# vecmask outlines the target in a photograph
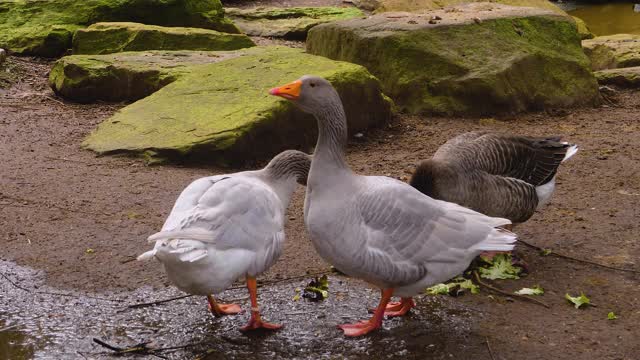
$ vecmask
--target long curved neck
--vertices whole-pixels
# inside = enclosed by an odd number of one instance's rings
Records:
[[[335,93],[335,99],[325,107],[314,113],[318,121],[319,133],[314,155],[314,159],[313,163],[336,168],[345,169],[349,168],[346,162],[344,154],[347,142],[347,128],[346,117],[342,103],[338,95]]]

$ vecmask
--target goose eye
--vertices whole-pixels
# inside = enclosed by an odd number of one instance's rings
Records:
[[[311,88],[312,87],[315,87],[317,85],[314,83],[310,83]]]

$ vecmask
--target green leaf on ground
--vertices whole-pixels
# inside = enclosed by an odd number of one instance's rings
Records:
[[[535,285],[531,288],[523,288],[515,292],[515,294],[522,295],[540,295],[544,294],[544,289],[538,285]]]
[[[479,293],[480,289],[480,287],[474,283],[469,279],[465,279],[464,281],[457,283],[459,284],[461,288],[467,289],[472,293],[470,294],[475,294]]]
[[[449,293],[450,288],[448,284],[440,283],[435,285],[434,285],[426,289],[426,294],[433,295],[448,295]]]
[[[566,299],[573,304],[576,309],[581,308],[579,307],[590,305],[590,299],[582,293],[581,294],[580,296],[574,297],[570,296],[567,292],[567,294],[565,294],[565,299]]]
[[[613,312],[609,312],[607,316],[607,319],[610,320],[614,320],[618,319],[618,316]]]
[[[470,290],[471,294],[476,294],[480,292],[480,287],[472,282],[470,279],[466,279],[460,276],[455,278],[450,282],[437,284],[430,287],[425,290],[425,293],[429,295],[447,295],[456,296],[460,295],[464,292],[462,289]]]
[[[543,249],[540,251],[540,255],[545,256],[547,256],[551,254],[552,252],[552,250],[550,249]]]
[[[481,277],[488,279],[494,280],[499,279],[519,279],[518,274],[523,270],[519,267],[513,266],[512,262],[511,255],[507,254],[497,254],[491,260],[483,259],[489,265],[478,269]]]
[[[304,288],[303,292],[302,297],[308,299],[312,301],[320,301],[326,299],[328,296],[328,279],[327,275],[323,275],[322,277],[318,278],[317,277],[313,280]]]

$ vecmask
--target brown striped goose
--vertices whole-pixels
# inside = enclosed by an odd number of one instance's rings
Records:
[[[459,204],[489,216],[506,218],[515,223],[520,223],[529,219],[537,209],[548,202],[554,190],[556,175],[559,165],[574,155],[579,150],[576,145],[561,141],[561,137],[528,137],[485,131],[478,131],[462,134],[448,141],[438,149],[432,158],[419,164],[410,181],[411,185],[424,194],[433,198]]]
[[[455,204],[433,199],[421,193],[407,184],[388,177],[357,175],[349,168],[344,153],[347,140],[347,124],[341,98],[329,82],[317,76],[304,76],[297,81],[271,90],[271,94],[285,98],[304,111],[316,117],[319,129],[319,134],[309,173],[304,208],[305,223],[314,247],[324,259],[346,274],[366,281],[382,289],[380,302],[371,320],[339,326],[347,336],[364,335],[380,327],[384,316],[404,316],[414,305],[412,297],[431,285],[445,281],[463,272],[477,255],[483,251],[510,251],[516,236],[510,232],[496,227],[510,224],[510,220],[489,217]],[[389,303],[393,294],[401,296],[401,302]]]
[[[275,263],[281,254],[285,236],[284,232],[285,214],[290,198],[298,183],[305,184],[310,164],[310,156],[299,151],[289,150],[276,155],[264,169],[199,178],[186,187],[178,198],[161,231],[147,238],[156,244],[153,249],[139,256],[139,260],[155,258],[162,263],[170,281],[181,290],[191,294],[207,296],[210,310],[214,315],[231,315],[241,312],[239,305],[217,303],[212,295],[223,291],[240,277],[246,277],[251,303],[251,319],[242,331],[258,329],[277,329],[282,326],[262,321],[257,302],[256,277]]]

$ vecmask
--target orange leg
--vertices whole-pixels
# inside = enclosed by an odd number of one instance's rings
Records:
[[[221,304],[217,303],[212,295],[208,295],[207,297],[209,305],[209,309],[214,316],[232,315],[240,313],[241,309],[239,305],[235,304]]]
[[[240,331],[244,332],[262,328],[263,329],[275,330],[280,329],[283,325],[267,323],[262,321],[259,310],[257,300],[257,289],[256,278],[247,276],[247,287],[249,291],[250,295],[251,303],[251,317],[248,324],[240,329]]]
[[[400,302],[389,302],[385,309],[384,315],[390,317],[403,316],[407,314],[414,306],[415,308],[415,303],[411,297],[402,297]],[[369,309],[369,313],[375,313],[376,309],[374,307],[373,309]]]
[[[355,337],[356,336],[361,336],[381,327],[386,308],[393,294],[394,289],[383,289],[380,302],[374,313],[373,317],[367,321],[363,321],[353,324],[346,324],[337,326],[344,331],[345,336]]]

